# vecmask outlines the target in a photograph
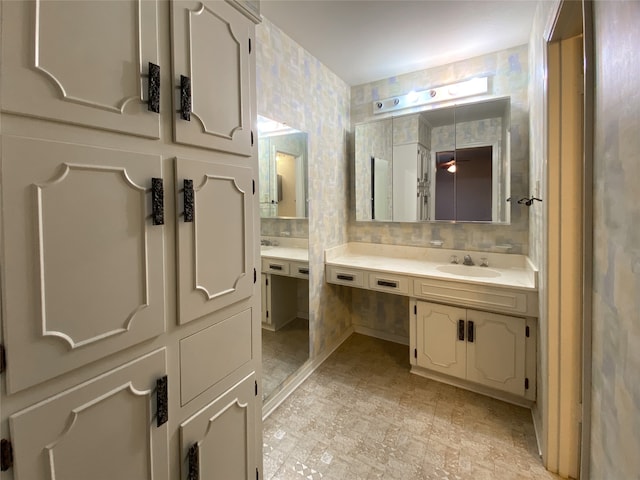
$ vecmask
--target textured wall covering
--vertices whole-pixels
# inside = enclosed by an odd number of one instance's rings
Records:
[[[492,96],[511,95],[511,194],[518,197],[529,194],[528,177],[529,136],[528,93],[528,49],[525,45],[514,48],[442,66],[420,71],[354,87],[351,94],[351,118],[354,125],[381,117],[372,113],[372,102],[375,100],[463,80],[479,74],[491,75]],[[421,224],[356,222],[353,213],[349,219],[349,241],[357,241],[424,246],[432,239],[443,240],[445,248],[485,251],[499,251],[495,245],[510,244],[514,246],[510,253],[528,254],[528,213],[526,207],[511,203],[511,225],[427,223]]]
[[[539,2],[533,24],[529,46],[529,57],[531,77],[529,97],[530,95],[530,161],[529,168],[530,184],[535,185],[539,183],[544,200],[546,188],[545,164],[546,156],[544,141],[546,124],[545,96],[546,28],[551,24],[557,8],[557,1]],[[539,438],[542,450],[546,450],[546,437],[542,432],[544,415],[547,408],[547,400],[548,382],[545,374],[548,370],[548,331],[546,313],[547,294],[546,277],[547,273],[546,260],[544,217],[544,204],[534,203],[529,210],[529,257],[539,270],[538,281],[539,303],[537,367],[537,399],[533,410],[534,420],[540,433]]]
[[[596,1],[594,7],[596,76],[594,156],[594,256],[593,337],[591,479],[640,479],[640,196],[637,191],[640,174],[640,48],[640,30],[640,1],[604,2]]]
[[[310,278],[310,352],[312,357],[333,344],[351,324],[349,308],[350,292],[346,289],[332,287],[324,282],[324,249],[347,242],[348,183],[347,139],[350,126],[350,87],[269,21],[265,19],[256,29],[257,49],[257,96],[258,114],[287,124],[309,134],[309,217],[308,221]],[[275,235],[274,229],[286,229],[285,220],[263,223],[262,232],[268,229]]]

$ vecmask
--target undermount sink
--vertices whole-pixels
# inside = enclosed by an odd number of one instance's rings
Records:
[[[436,267],[437,270],[444,273],[468,277],[485,278],[496,278],[501,276],[501,273],[495,270],[485,267],[473,266],[469,266],[461,264],[448,264],[446,265],[441,265]]]

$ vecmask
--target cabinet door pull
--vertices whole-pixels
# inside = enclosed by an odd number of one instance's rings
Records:
[[[188,179],[184,179],[183,186],[184,210],[184,222],[194,222],[194,197],[193,180]]]
[[[164,199],[163,180],[160,178],[152,178],[152,221],[153,225],[164,225]]]
[[[309,269],[307,268],[299,268],[298,271],[298,273],[306,275],[310,274],[309,273]]]
[[[394,281],[381,280],[377,280],[377,285],[380,286],[395,288],[399,287],[398,286],[398,283]]]
[[[149,62],[148,67],[148,110],[156,113],[160,113],[160,67],[152,62]]]
[[[341,274],[337,274],[337,279],[347,281],[352,281],[354,280],[354,276],[353,275]]]
[[[272,264],[269,264],[269,268],[272,270],[276,270],[280,271],[284,269],[283,268],[281,265]]]
[[[191,82],[190,78],[185,76],[181,75],[180,80],[180,94],[181,99],[180,103],[181,107],[180,112],[182,120],[190,121],[191,110],[192,110]]]
[[[157,427],[159,427],[168,421],[168,378],[166,375],[156,380],[156,393],[157,415]]]
[[[468,342],[473,343],[474,341],[474,322],[472,321],[468,321],[468,327],[467,338]]]
[[[464,320],[460,319],[458,322],[458,340],[460,341],[464,341],[465,337],[465,331],[464,333],[465,328],[465,324]]]
[[[188,460],[188,465],[187,480],[199,480],[199,448],[197,443],[194,443],[189,449],[187,454]]]

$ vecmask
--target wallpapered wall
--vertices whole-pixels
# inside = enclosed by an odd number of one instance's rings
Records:
[[[555,14],[557,2],[539,2],[533,24],[529,46],[529,58],[531,77],[529,89],[530,103],[530,158],[529,171],[530,183],[540,182],[542,190],[546,189],[545,170],[546,155],[544,141],[545,125],[545,54],[546,48],[545,29]],[[548,387],[547,376],[543,373],[548,371],[548,329],[545,309],[547,292],[546,281],[546,259],[544,245],[544,204],[534,203],[529,210],[529,257],[539,269],[538,282],[540,313],[538,322],[537,381],[537,399],[533,409],[534,420],[540,433],[539,439],[542,443],[542,451],[546,450],[545,443],[547,438],[542,433],[544,413],[547,407],[547,393]]]
[[[482,74],[491,75],[492,96],[511,95],[511,196],[518,198],[529,195],[529,120],[528,87],[529,77],[528,46],[524,45],[467,60],[353,87],[351,93],[351,120],[354,125],[378,119],[386,115],[372,115],[372,101],[458,81]],[[356,222],[354,213],[350,213],[348,233],[350,241],[422,246],[428,246],[429,239],[443,240],[445,248],[482,251],[501,251],[497,245],[512,244],[511,253],[527,254],[529,237],[528,208],[511,202],[511,225],[456,223],[418,223]],[[382,334],[393,333],[397,340],[403,339],[408,343],[408,303],[395,298],[386,302],[379,302],[377,293],[369,291],[359,291],[353,294],[353,325]],[[355,174],[352,160],[352,173],[351,192],[355,190]],[[355,212],[355,198],[351,198],[352,212]]]
[[[640,198],[637,187],[640,170],[640,92],[637,85],[640,74],[640,32],[637,27],[640,20],[640,2],[598,2],[594,3],[595,69],[594,202],[594,238],[593,317],[591,478],[640,479],[640,340]]]
[[[511,195],[519,198],[529,194],[528,175],[529,136],[528,93],[528,47],[524,45],[518,47],[442,66],[419,71],[353,87],[351,94],[351,119],[353,125],[383,117],[390,114],[373,115],[372,101],[406,93],[412,90],[421,90],[466,79],[483,74],[491,76],[491,96],[511,95]],[[353,213],[349,218],[349,240],[354,241],[425,246],[432,239],[444,240],[444,248],[486,251],[500,251],[495,245],[511,244],[514,248],[509,252],[528,254],[528,213],[526,207],[511,203],[511,225],[426,223],[421,224],[356,222]]]
[[[324,280],[324,249],[347,242],[348,184],[347,140],[350,127],[350,87],[321,63],[265,18],[256,28],[257,50],[257,102],[258,114],[289,125],[309,134],[309,210],[308,229],[310,276],[309,280],[310,352],[312,358],[333,345],[351,325],[349,289],[330,286]],[[304,229],[304,220],[269,220],[262,225],[262,234],[276,236],[286,230],[293,236],[299,236]]]

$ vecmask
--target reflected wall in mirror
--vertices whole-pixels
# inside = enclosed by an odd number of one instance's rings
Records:
[[[309,358],[309,285],[308,246],[308,212],[307,189],[308,184],[307,151],[307,134],[272,120],[258,116],[259,134],[258,140],[259,162],[259,186],[261,217],[261,250],[262,272],[261,276],[262,318],[262,358],[263,376],[262,389],[265,408],[269,406],[269,400],[276,398],[278,393],[286,389],[288,382]]]
[[[440,108],[399,116],[390,117],[357,125],[355,129],[356,221],[368,220],[402,222],[441,221],[510,223],[510,211],[507,202],[510,190],[510,102],[508,97]]]
[[[308,218],[308,186],[307,173],[308,169],[307,148],[307,134],[265,117],[258,116],[258,137],[260,188],[259,194],[261,218],[268,218],[278,217],[287,218]]]

